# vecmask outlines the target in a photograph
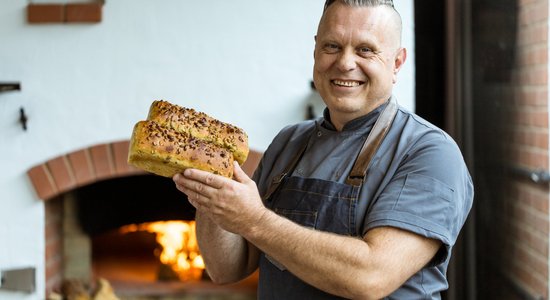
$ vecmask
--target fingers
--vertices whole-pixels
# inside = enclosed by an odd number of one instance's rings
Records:
[[[238,163],[238,162],[235,161],[234,164],[234,179],[239,182],[241,183],[245,183],[250,180],[251,180],[248,176],[242,169]]]
[[[173,176],[173,181],[175,182],[178,189],[187,195],[191,203],[197,208],[196,204],[205,206],[208,200],[216,196],[219,190],[223,185],[223,181],[225,178],[204,171],[187,169],[183,174],[177,174]]]
[[[245,184],[253,182],[240,167],[236,162],[234,166],[235,181],[228,178],[213,174],[208,172],[195,169],[188,169],[181,173],[173,176],[173,180],[180,191],[186,194],[192,205],[197,208],[202,207],[206,208],[215,205],[215,202],[221,203],[218,200],[222,198],[232,197],[235,192],[236,184],[237,182]]]
[[[185,178],[191,180],[199,182],[207,186],[215,189],[219,189],[223,186],[225,181],[227,178],[208,172],[200,170],[194,169],[187,169],[182,173]]]
[[[203,196],[198,192],[191,189],[187,188],[185,184],[185,180],[183,176],[179,174],[178,174],[173,177],[173,179],[176,184],[176,188],[187,196],[187,199],[192,206],[199,210],[202,209],[208,205],[208,198],[204,196]]]

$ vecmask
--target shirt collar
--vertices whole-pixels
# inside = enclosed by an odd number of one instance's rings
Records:
[[[389,99],[372,111],[365,115],[352,120],[345,124],[341,131],[353,131],[361,128],[368,127],[372,126],[376,121],[378,117],[382,111],[387,105],[389,103]],[[321,126],[329,130],[336,130],[335,126],[332,123],[330,119],[330,114],[328,108],[325,108],[323,112],[323,119],[321,123]]]

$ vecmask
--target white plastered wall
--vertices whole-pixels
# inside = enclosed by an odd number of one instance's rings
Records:
[[[28,169],[51,158],[96,144],[128,139],[134,123],[144,118],[151,100],[164,99],[203,111],[213,116],[244,128],[249,135],[252,148],[263,151],[281,127],[304,119],[306,102],[311,96],[310,84],[313,61],[313,38],[322,9],[321,0],[280,1],[250,0],[227,1],[137,0],[107,0],[103,8],[103,21],[98,24],[27,25],[25,21],[26,0],[0,0],[0,82],[13,81],[21,82],[22,91],[0,93],[0,244],[0,270],[33,266],[37,271],[37,292],[30,294],[0,290],[0,299],[44,299],[44,208],[42,200],[38,199],[26,174]],[[395,1],[405,22],[404,45],[409,48],[408,62],[401,73],[396,92],[401,104],[414,109],[414,71],[413,0]],[[24,131],[18,122],[20,106],[24,108],[28,118],[28,130]]]

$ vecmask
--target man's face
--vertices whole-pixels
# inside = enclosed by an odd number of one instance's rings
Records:
[[[320,23],[316,37],[314,75],[314,81],[317,89],[329,109],[332,122],[339,129],[349,121],[366,114],[381,104],[390,97],[397,73],[405,60],[406,54],[405,49],[400,48],[400,34],[396,20],[395,12],[386,7],[353,7],[337,2],[328,7]]]

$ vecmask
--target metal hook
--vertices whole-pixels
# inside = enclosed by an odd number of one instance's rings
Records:
[[[21,107],[20,110],[20,114],[19,121],[22,126],[22,127],[26,132],[27,128],[27,123],[28,119],[27,115],[26,115],[23,107]]]

